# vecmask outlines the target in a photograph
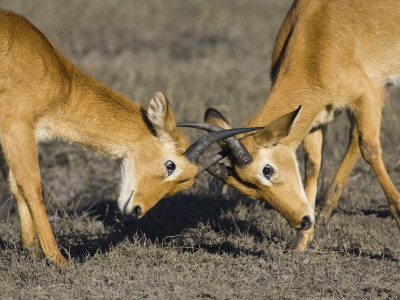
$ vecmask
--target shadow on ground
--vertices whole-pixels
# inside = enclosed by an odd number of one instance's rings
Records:
[[[115,201],[103,201],[92,206],[84,207],[78,211],[65,211],[66,214],[74,215],[88,213],[91,219],[95,219],[102,222],[107,229],[108,233],[99,235],[94,240],[92,235],[85,236],[79,235],[80,242],[68,247],[68,255],[82,262],[88,255],[92,256],[99,251],[104,252],[110,251],[113,247],[126,239],[131,241],[144,238],[154,243],[173,243],[185,251],[185,242],[180,237],[182,233],[203,224],[207,224],[216,234],[228,236],[243,232],[251,236],[253,240],[261,242],[262,240],[273,241],[275,236],[268,236],[251,220],[240,220],[229,216],[236,204],[249,208],[254,204],[254,200],[247,199],[236,191],[232,191],[226,195],[210,193],[184,193],[163,199],[140,220],[130,220],[121,215]],[[235,253],[246,253],[257,257],[263,254],[259,251],[249,252],[234,245],[229,241],[207,244],[200,239],[195,248],[190,246],[190,252],[200,248],[210,253],[227,253],[235,255]],[[58,239],[61,246],[69,243],[74,236],[59,235]],[[267,211],[273,209],[266,204],[257,204]],[[216,183],[218,189],[223,186],[219,183]]]

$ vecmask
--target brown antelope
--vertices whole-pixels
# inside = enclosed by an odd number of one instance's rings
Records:
[[[17,202],[20,221],[22,245],[32,251],[35,256],[40,254],[39,244],[45,256],[60,267],[66,266],[67,262],[59,251],[48,220],[42,200],[41,183],[36,146],[37,142],[50,140],[56,138],[80,144],[96,152],[121,161],[122,181],[118,205],[121,212],[128,217],[140,218],[164,196],[189,188],[192,184],[196,175],[222,157],[218,154],[207,159],[202,154],[212,143],[248,129],[226,131],[221,135],[207,135],[189,147],[187,140],[183,134],[177,130],[173,113],[164,95],[160,91],[151,100],[147,110],[101,84],[82,72],[59,53],[48,39],[25,18],[11,12],[0,11],[0,126],[1,156],[3,173]]]
[[[389,85],[400,85],[400,1],[392,0],[373,1],[323,0],[299,0],[294,2],[283,23],[273,49],[271,74],[272,88],[266,102],[245,126],[268,126],[253,136],[243,139],[242,143],[248,151],[247,163],[240,163],[236,157],[233,171],[220,168],[217,175],[228,183],[251,197],[264,199],[277,209],[294,227],[298,228],[306,210],[306,200],[314,209],[320,167],[323,136],[322,127],[340,111],[346,110],[351,122],[350,142],[347,151],[335,177],[326,194],[321,216],[328,217],[338,201],[344,184],[360,155],[372,167],[385,194],[392,214],[400,228],[400,196],[390,179],[383,163],[380,139],[381,110],[385,97],[385,87]],[[304,220],[303,230],[298,230],[293,249],[304,250],[314,234],[313,220]],[[304,192],[300,182],[295,151],[302,141],[305,160],[305,175]],[[220,113],[213,109],[206,111],[205,121],[227,128],[231,127]],[[302,109],[297,113],[299,105]]]

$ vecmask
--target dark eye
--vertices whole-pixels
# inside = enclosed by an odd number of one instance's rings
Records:
[[[168,171],[168,176],[170,176],[174,171],[176,167],[174,163],[170,160],[169,159],[166,163],[167,173]]]
[[[273,174],[273,168],[269,165],[268,164],[264,167],[263,172],[264,175],[269,181],[270,179]]]

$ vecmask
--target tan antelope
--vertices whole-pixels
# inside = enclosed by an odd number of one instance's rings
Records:
[[[189,188],[192,184],[196,175],[222,157],[218,154],[207,159],[202,154],[214,142],[240,132],[248,131],[248,129],[226,131],[221,135],[207,135],[189,147],[187,140],[183,134],[177,130],[173,113],[164,95],[160,91],[151,100],[147,110],[136,103],[113,91],[82,72],[59,53],[48,39],[25,18],[12,12],[0,11],[0,138],[2,149],[0,157],[2,164],[3,173],[17,202],[20,221],[22,245],[32,251],[34,255],[40,255],[40,246],[44,255],[60,267],[67,266],[67,261],[59,251],[46,214],[42,199],[41,181],[37,153],[37,143],[57,138],[66,141],[80,144],[96,152],[121,162],[122,170],[122,180],[118,205],[121,212],[128,217],[140,218],[164,196]]]
[[[346,110],[351,122],[350,142],[347,151],[335,177],[326,194],[321,216],[328,217],[338,202],[343,186],[360,155],[372,167],[385,194],[392,214],[400,228],[400,196],[390,179],[383,163],[380,139],[381,110],[385,97],[385,86],[400,85],[400,1],[394,0],[371,1],[367,0],[299,0],[294,2],[283,23],[273,49],[271,74],[272,88],[266,102],[245,126],[268,126],[263,130],[241,141],[247,150],[248,162],[242,163],[236,157],[233,171],[219,165],[218,176],[250,197],[266,200],[282,214],[293,227],[307,229],[298,231],[293,249],[304,250],[314,235],[313,219],[303,220],[305,214],[311,214],[315,204],[318,177],[320,172],[323,135],[322,127],[340,111]],[[302,141],[305,160],[305,175],[304,192],[301,185],[295,152]],[[219,112],[211,109],[206,112],[205,121],[227,128],[231,127]]]

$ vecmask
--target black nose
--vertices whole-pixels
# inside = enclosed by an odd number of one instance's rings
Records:
[[[138,205],[134,207],[132,211],[132,217],[136,218],[141,217],[139,216],[143,213],[142,212],[141,206]]]
[[[305,218],[304,216],[301,222],[301,229],[306,230],[310,229],[312,225],[311,218],[309,216],[305,216]]]

